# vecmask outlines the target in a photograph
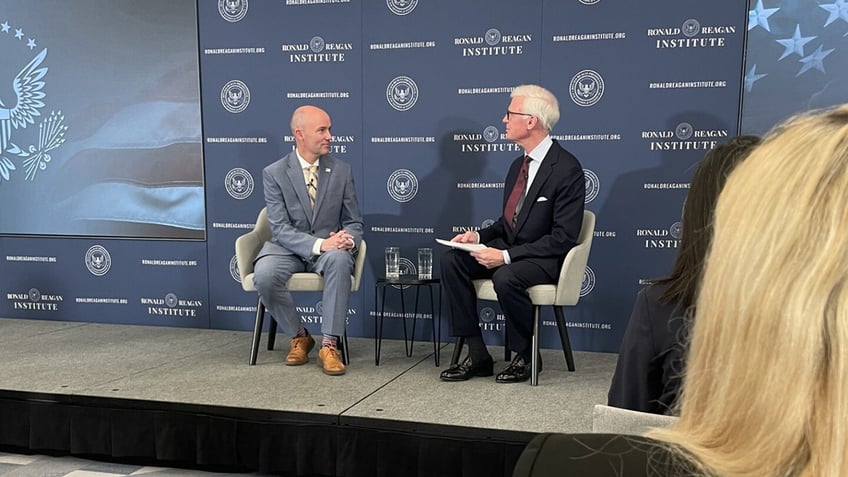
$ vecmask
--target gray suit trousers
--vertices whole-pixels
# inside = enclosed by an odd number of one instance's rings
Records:
[[[354,257],[349,251],[339,250],[331,250],[313,258],[313,262],[305,261],[296,255],[266,255],[258,259],[254,267],[254,282],[263,303],[285,333],[293,336],[302,325],[291,294],[287,288],[287,284],[293,273],[308,271],[318,273],[324,277],[324,287],[322,299],[322,318],[321,333],[331,335],[340,336],[344,335],[351,288],[351,277],[354,266]]]

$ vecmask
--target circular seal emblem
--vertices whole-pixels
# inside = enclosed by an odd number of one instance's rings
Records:
[[[499,30],[493,28],[486,31],[484,39],[487,44],[491,46],[496,45],[501,42],[502,36]]]
[[[315,304],[315,313],[318,315],[322,316],[323,314],[323,302],[324,301],[320,300]]]
[[[254,187],[254,181],[251,174],[246,170],[242,168],[233,168],[227,174],[224,183],[226,190],[230,196],[235,199],[242,200],[247,198],[252,194]]]
[[[386,0],[387,8],[394,14],[400,16],[406,15],[412,12],[416,7],[418,3],[418,0]]]
[[[39,290],[35,288],[31,288],[28,292],[29,299],[33,302],[37,302],[41,300],[41,294]]]
[[[319,36],[314,36],[310,41],[310,49],[315,53],[322,52],[325,46],[325,42],[323,38]]]
[[[415,264],[410,260],[404,257],[399,257],[399,271],[401,276],[417,276],[417,268]]]
[[[414,80],[406,76],[399,76],[390,81],[386,90],[386,96],[389,103],[393,108],[399,111],[405,111],[410,109],[414,106],[418,99],[419,93],[418,87]]]
[[[246,84],[239,80],[231,80],[225,84],[221,91],[220,99],[223,106],[226,110],[232,113],[238,113],[242,112],[248,107],[250,100],[250,92]]]
[[[418,180],[414,173],[407,169],[398,169],[391,174],[387,181],[387,190],[389,194],[395,201],[403,203],[412,200],[418,192]]]
[[[244,18],[248,10],[248,0],[218,0],[218,7],[219,13],[223,19],[229,22],[238,22]]]
[[[600,0],[579,0],[580,3],[586,5],[592,5],[596,4],[600,2]]]
[[[103,276],[111,269],[111,257],[108,251],[101,245],[94,245],[88,249],[85,255],[85,264],[90,273],[96,276]]]
[[[682,33],[687,37],[692,37],[700,33],[701,26],[698,20],[694,19],[687,19],[683,24],[681,28]]]
[[[485,307],[480,310],[480,314],[479,314],[481,321],[488,323],[494,322],[496,315],[495,310],[490,307]]]
[[[683,140],[687,140],[692,136],[693,132],[693,128],[691,124],[685,122],[678,124],[675,130],[675,134],[678,139]]]
[[[486,218],[481,224],[481,228],[486,228],[492,226],[495,222],[495,220],[490,218]]]
[[[238,267],[237,256],[234,254],[229,263],[229,271],[231,276],[236,282],[241,283],[241,279],[240,274]]]
[[[500,137],[500,133],[496,126],[489,126],[484,129],[483,133],[483,137],[487,142],[491,143],[496,141]]]
[[[596,280],[595,275],[592,269],[588,265],[584,271],[584,273],[579,294],[580,298],[588,295],[593,289],[595,285]]]
[[[594,200],[597,196],[599,192],[600,188],[600,182],[599,178],[596,173],[588,169],[584,169],[585,189],[585,194],[584,203],[588,203]]]
[[[681,239],[682,235],[682,223],[678,221],[673,224],[672,225],[669,229],[670,235],[675,239]]]
[[[572,77],[569,87],[569,91],[572,101],[579,106],[584,107],[592,106],[600,100],[604,93],[604,81],[600,74],[593,70],[582,70]]]
[[[399,257],[399,273],[401,277],[417,277],[417,268],[415,264],[410,260],[404,257]],[[396,289],[406,289],[410,287],[410,285],[391,285]]]
[[[173,308],[178,304],[178,300],[177,296],[173,293],[168,293],[165,297],[165,303],[169,308]]]

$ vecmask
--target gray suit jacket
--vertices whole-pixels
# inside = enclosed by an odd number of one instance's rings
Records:
[[[294,151],[263,169],[263,182],[267,213],[272,235],[271,240],[266,242],[256,259],[269,255],[296,255],[307,261],[311,258],[313,245],[318,238],[328,238],[329,233],[343,229],[353,236],[357,250],[363,234],[363,221],[359,209],[350,165],[327,155],[320,157],[318,183],[315,209],[311,209],[303,172],[296,154]]]

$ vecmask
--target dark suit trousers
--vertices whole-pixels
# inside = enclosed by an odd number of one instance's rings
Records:
[[[506,319],[507,340],[511,350],[529,359],[532,335],[533,307],[526,289],[533,285],[556,282],[537,265],[526,261],[519,261],[493,269],[488,269],[478,263],[468,252],[452,249],[443,254],[441,261],[441,277],[449,314],[451,337],[481,336],[477,308],[477,297],[471,280],[478,279],[492,279],[499,303]]]

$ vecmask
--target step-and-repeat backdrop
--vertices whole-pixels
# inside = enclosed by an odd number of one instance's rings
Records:
[[[681,209],[694,167],[707,151],[736,133],[742,88],[744,42],[753,18],[744,3],[728,0],[707,3],[603,0],[371,0],[229,0],[126,2],[78,0],[74,9],[90,28],[72,30],[40,7],[21,0],[0,15],[0,48],[11,61],[0,68],[9,90],[0,91],[3,151],[0,160],[2,287],[1,317],[241,329],[252,328],[257,296],[242,290],[235,264],[234,239],[251,229],[263,202],[261,170],[295,146],[288,123],[294,107],[311,103],[326,109],[333,119],[333,155],[352,164],[369,250],[361,289],[349,305],[348,335],[374,336],[374,282],[383,275],[385,246],[400,246],[402,273],[417,274],[417,247],[433,247],[438,276],[438,256],[446,250],[434,240],[483,227],[499,216],[506,167],[523,151],[505,139],[502,120],[513,87],[530,82],[544,85],[559,97],[561,118],[551,134],[580,160],[586,172],[586,205],[598,218],[580,304],[565,311],[573,345],[579,350],[616,351],[638,289],[649,279],[667,274],[680,240]],[[414,288],[387,293],[385,337],[402,337],[401,291],[409,318],[413,316]],[[488,343],[502,343],[504,318],[497,303],[481,302],[477,312]],[[320,328],[321,294],[296,294],[301,319],[315,332]],[[543,347],[559,347],[552,312],[544,311]],[[430,309],[423,294],[416,339],[429,340]]]

